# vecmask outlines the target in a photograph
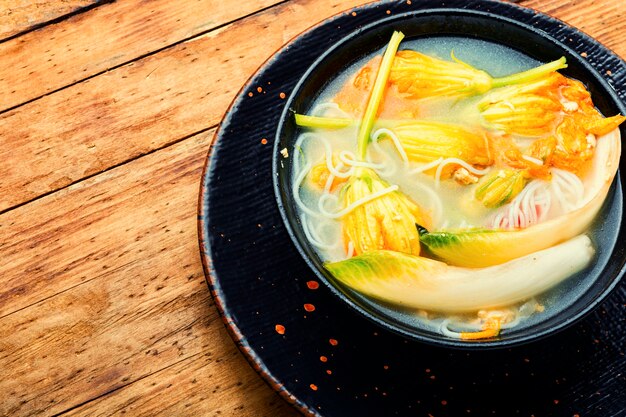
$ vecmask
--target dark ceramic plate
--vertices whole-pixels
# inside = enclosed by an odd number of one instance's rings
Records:
[[[431,16],[440,29],[484,37],[507,33],[506,42],[541,60],[553,57],[552,43],[560,42],[572,66],[568,75],[587,80],[597,105],[609,114],[622,110],[626,89],[626,64],[596,41],[557,20],[508,3],[457,0],[443,2],[425,1],[378,3],[355,9],[326,21],[298,37],[269,60],[243,88],[217,132],[202,184],[199,229],[203,261],[210,288],[231,334],[253,366],[282,396],[306,414],[330,416],[458,415],[585,415],[612,416],[623,415],[626,402],[624,310],[626,305],[626,287],[622,282],[594,312],[563,331],[525,345],[495,350],[467,351],[431,346],[399,335],[403,329],[388,330],[352,301],[347,302],[309,266],[297,248],[283,222],[274,194],[272,160],[278,124],[289,100],[292,106],[308,106],[294,90],[308,69],[337,42],[375,25],[401,28],[408,35],[417,35],[402,22]],[[573,322],[605,297],[624,264],[624,231],[619,218],[614,232],[618,243],[598,277],[603,287],[569,314]],[[604,213],[608,215],[623,205],[620,174]],[[520,41],[527,28],[517,34],[510,29],[529,25],[537,35],[530,46]],[[495,24],[476,25],[474,16],[492,14]],[[592,67],[603,77],[586,77]],[[386,31],[377,42],[382,46],[389,35]]]

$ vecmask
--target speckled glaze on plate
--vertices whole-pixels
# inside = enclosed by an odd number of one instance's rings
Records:
[[[199,230],[203,264],[213,296],[231,334],[247,358],[271,386],[306,415],[333,416],[494,415],[623,416],[626,399],[625,317],[626,285],[622,282],[595,312],[568,329],[550,337],[522,346],[490,351],[463,351],[431,346],[396,335],[360,315],[323,285],[298,253],[283,224],[273,191],[272,155],[277,124],[288,97],[303,74],[320,55],[341,38],[373,22],[405,14],[453,8],[490,12],[534,27],[556,38],[580,54],[613,85],[620,99],[626,98],[626,65],[619,58],[587,36],[557,20],[511,4],[488,1],[412,1],[373,3],[329,19],[298,37],[270,59],[242,89],[218,129],[203,178],[199,211]],[[624,258],[624,247],[622,242],[617,249]]]

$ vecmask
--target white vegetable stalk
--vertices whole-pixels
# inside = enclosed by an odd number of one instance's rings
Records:
[[[588,266],[595,254],[590,239],[585,235],[580,235],[562,244],[495,266],[477,269],[449,266],[444,263],[425,258],[388,251],[375,251],[344,261],[333,263],[326,266],[337,280],[360,293],[383,301],[410,308],[449,313],[461,313],[507,306],[526,300],[547,290]]]

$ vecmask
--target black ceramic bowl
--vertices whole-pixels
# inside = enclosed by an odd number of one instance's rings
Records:
[[[476,38],[510,47],[542,62],[552,61],[562,56],[567,58],[568,68],[560,72],[570,77],[583,81],[591,93],[595,104],[605,115],[626,114],[624,105],[613,89],[585,58],[562,42],[533,27],[487,11],[467,10],[446,8],[420,11],[394,15],[363,26],[344,37],[322,53],[299,81],[290,97],[282,114],[276,135],[273,164],[276,174],[274,187],[282,217],[292,240],[300,254],[313,271],[338,297],[359,313],[385,328],[412,339],[447,346],[478,348],[510,346],[550,335],[574,323],[596,307],[617,284],[624,272],[625,255],[623,250],[624,230],[622,219],[622,202],[621,173],[617,175],[604,207],[593,228],[596,232],[591,235],[598,253],[593,266],[567,281],[559,290],[559,307],[534,315],[532,320],[513,329],[503,331],[499,338],[481,341],[459,341],[411,324],[410,314],[399,314],[352,291],[335,286],[314,249],[307,241],[298,218],[291,190],[292,158],[284,159],[278,151],[284,148],[291,150],[299,131],[294,121],[293,113],[307,113],[318,94],[336,75],[361,58],[384,48],[394,30],[402,31],[408,40],[425,37],[448,36]]]

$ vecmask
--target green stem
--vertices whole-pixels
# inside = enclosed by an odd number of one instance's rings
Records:
[[[541,77],[549,73],[560,69],[567,68],[566,57],[561,57],[560,59],[523,72],[518,73],[503,77],[493,79],[492,88],[496,88],[531,81]]]
[[[300,114],[295,114],[295,121],[298,126],[303,127],[313,128],[332,129],[338,129],[347,127],[357,123],[358,121],[353,119],[343,118],[331,118],[311,116]]]
[[[385,88],[389,77],[394,59],[400,43],[405,35],[398,31],[394,32],[385,52],[380,66],[375,81],[363,118],[359,127],[357,138],[357,158],[361,161],[365,159],[367,146],[372,128],[381,102],[384,95]]]
[[[358,125],[359,121],[360,120],[348,118],[333,118],[313,116],[299,114],[295,114],[295,122],[299,127],[317,129],[326,129],[331,130],[344,128]],[[377,119],[373,126],[378,127],[392,128],[400,124],[409,124],[416,121],[418,119]]]

